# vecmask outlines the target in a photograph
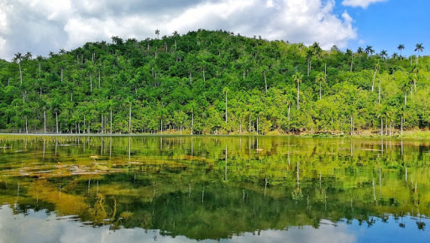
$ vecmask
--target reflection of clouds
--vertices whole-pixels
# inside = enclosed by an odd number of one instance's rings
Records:
[[[259,236],[248,233],[242,236],[234,236],[231,242],[245,242],[249,243],[268,242],[280,242],[303,243],[350,243],[357,242],[356,236],[352,233],[348,231],[347,225],[335,226],[328,224],[322,224],[318,230],[310,226],[306,226],[300,229],[296,227],[288,229],[288,231],[276,231],[272,230],[260,232]]]
[[[99,227],[95,228],[86,226],[82,228],[82,223],[68,220],[59,220],[54,214],[46,215],[45,212],[38,212],[30,211],[28,215],[24,216],[23,214],[13,215],[12,210],[9,206],[0,206],[0,243],[19,243],[23,242],[40,243],[71,243],[90,242],[97,243],[126,242],[154,242],[154,237],[156,237],[156,242],[174,242],[183,243],[194,241],[182,236],[172,238],[168,236],[161,236],[159,231],[148,230],[146,234],[144,229],[137,228],[135,229],[123,229],[115,231],[109,230],[109,226]],[[208,242],[217,242],[215,241],[205,241]]]
[[[44,212],[38,212],[30,211],[26,216],[22,214],[13,215],[12,210],[9,206],[0,206],[0,243],[18,243],[22,242],[41,243],[68,243],[91,242],[97,243],[124,242],[149,242],[174,243],[197,242],[182,236],[173,237],[167,236],[161,236],[159,230],[146,230],[139,228],[131,229],[109,230],[109,226],[99,227],[83,226],[81,222],[76,222],[69,219],[59,219],[54,214],[48,215]],[[427,242],[430,237],[430,233],[427,229],[423,231],[417,229],[416,222],[422,221],[430,225],[429,219],[414,220],[407,216],[401,220],[407,228],[400,228],[398,222],[391,216],[387,223],[382,223],[380,219],[376,219],[376,223],[371,227],[364,225],[359,226],[355,219],[350,225],[340,222],[336,226],[328,221],[322,221],[318,230],[306,225],[302,228],[292,227],[285,231],[277,230],[260,231],[260,234],[244,233],[239,236],[234,236],[230,239],[222,239],[221,242],[248,243],[271,242],[314,243],[341,243],[372,242]],[[214,240],[203,240],[202,242],[218,242]]]

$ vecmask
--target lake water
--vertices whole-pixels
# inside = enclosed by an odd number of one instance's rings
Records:
[[[218,137],[184,136],[158,137],[154,136],[114,137],[9,136],[3,135],[0,139],[0,242],[177,242],[340,242],[429,242],[430,236],[430,141],[396,140],[371,140],[342,138],[322,139],[283,137]]]

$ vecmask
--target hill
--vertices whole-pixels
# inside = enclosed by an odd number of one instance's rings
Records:
[[[90,133],[164,133],[169,132],[201,134],[243,134],[304,133],[327,132],[348,133],[368,130],[389,135],[404,129],[427,129],[430,125],[430,58],[415,56],[405,57],[395,54],[391,57],[384,51],[378,54],[369,46],[356,52],[349,50],[343,52],[334,46],[329,50],[322,50],[316,42],[311,46],[280,41],[267,41],[259,37],[249,38],[225,31],[209,31],[200,29],[183,35],[177,33],[157,39],[135,40],[112,37],[112,43],[101,42],[89,43],[75,50],[52,53],[47,58],[17,53],[13,62],[0,61],[0,113],[0,130],[4,132],[27,132]]]

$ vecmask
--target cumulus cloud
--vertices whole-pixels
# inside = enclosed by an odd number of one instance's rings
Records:
[[[366,8],[371,4],[380,2],[384,2],[388,0],[344,0],[342,3],[342,5],[346,6],[357,7],[361,7],[365,9]]]
[[[0,58],[11,59],[15,53],[31,51],[35,55],[47,55],[50,51],[57,52],[61,49],[69,50],[80,46],[90,41],[109,41],[112,36],[119,36],[125,39],[129,38],[144,39],[148,37],[155,37],[154,30],[159,29],[162,35],[170,35],[175,31],[184,34],[191,30],[196,30],[200,28],[214,30],[222,29],[250,37],[256,35],[271,40],[279,39],[310,44],[316,41],[325,49],[329,49],[333,44],[341,48],[347,46],[349,40],[355,39],[357,35],[356,30],[353,26],[353,20],[345,11],[340,17],[333,12],[335,0],[180,0],[167,3],[157,0],[131,0],[127,1],[107,0],[94,1],[88,0],[58,0],[54,1],[36,0],[0,0]],[[357,1],[345,0],[343,4]]]

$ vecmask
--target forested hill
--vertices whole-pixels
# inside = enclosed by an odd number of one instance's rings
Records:
[[[427,129],[430,125],[430,57],[418,57],[424,46],[419,45],[415,56],[388,55],[386,50],[376,54],[371,46],[353,51],[342,52],[335,46],[325,52],[316,43],[308,47],[301,44],[293,44],[283,41],[268,41],[258,37],[250,38],[224,31],[199,30],[182,35],[175,34],[142,41],[112,37],[112,43],[101,42],[89,43],[78,49],[50,54],[48,58],[17,53],[13,62],[0,61],[0,131],[12,132],[105,133],[164,133],[169,132],[203,134],[240,134],[253,133],[264,134],[298,132],[329,132],[357,133],[360,129],[373,130],[377,134],[383,126],[386,134],[403,129]],[[399,53],[404,49],[399,46]]]

